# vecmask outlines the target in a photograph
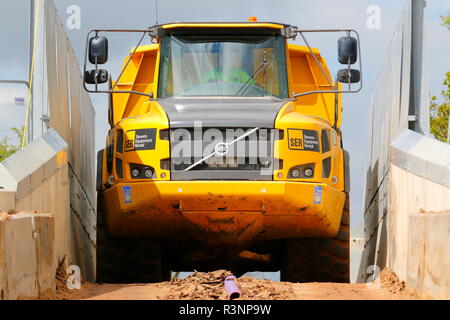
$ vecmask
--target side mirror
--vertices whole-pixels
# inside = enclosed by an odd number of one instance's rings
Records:
[[[360,82],[361,76],[360,77],[360,72],[359,70],[351,69],[342,69],[338,71],[337,78],[339,82],[346,83],[356,83]]]
[[[108,41],[106,37],[102,37],[94,36],[96,37],[91,37],[89,40],[89,59],[90,63],[95,64],[103,64],[107,62],[108,60]]]
[[[344,64],[354,64],[357,60],[357,54],[358,48],[356,39],[348,36],[349,37],[343,37],[338,40],[338,49],[339,63]]]
[[[90,84],[99,84],[106,83],[108,80],[108,71],[103,69],[99,69],[97,70],[88,70],[85,72],[84,79],[85,83]]]

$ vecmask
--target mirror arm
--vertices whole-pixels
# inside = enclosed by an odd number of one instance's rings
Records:
[[[301,36],[303,40],[307,46],[311,55],[314,59],[316,63],[320,69],[321,72],[327,81],[330,87],[332,86],[331,80],[328,77],[322,65],[318,60],[312,49],[302,31],[298,31],[298,32]]]
[[[333,93],[333,94],[352,93],[356,93],[362,90],[362,85],[360,85],[360,87],[356,90],[317,90],[300,93],[296,94],[297,93],[293,92],[292,100],[295,100],[295,98],[312,94],[316,94],[321,93],[328,94]]]
[[[337,129],[338,117],[339,113],[338,108],[338,101],[339,103],[338,97],[338,93],[335,93],[335,112],[334,123],[333,127],[336,129]],[[335,83],[335,90],[338,91],[339,87],[338,77],[336,74]]]
[[[98,68],[98,57],[95,57],[95,89],[97,92],[98,88],[98,77],[99,73]]]
[[[130,62],[134,56],[137,50],[137,49],[141,43],[147,33],[145,32],[144,32],[141,38],[138,43],[135,47],[133,52],[132,53],[129,57],[119,76],[112,89],[114,89],[119,81],[124,72],[128,66]]]
[[[84,82],[83,84],[84,88],[87,92],[92,93],[111,93],[109,94],[123,93],[134,94],[148,97],[150,102],[151,101],[156,100],[154,97],[154,96],[153,92],[150,92],[149,94],[137,91],[129,90],[131,91],[121,90],[107,90],[97,91],[89,90],[86,86]]]

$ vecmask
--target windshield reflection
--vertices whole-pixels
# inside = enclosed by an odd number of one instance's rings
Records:
[[[162,98],[173,96],[274,96],[282,98],[287,98],[287,83],[285,53],[285,40],[280,36],[223,36],[219,37],[203,36],[169,36],[162,39],[160,73],[158,95]]]

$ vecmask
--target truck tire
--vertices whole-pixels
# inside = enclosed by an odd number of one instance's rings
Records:
[[[96,283],[147,283],[164,281],[169,280],[170,275],[168,269],[163,266],[163,255],[161,242],[156,240],[144,238],[138,238],[116,237],[109,235],[106,225],[105,214],[103,208],[103,200],[102,193],[98,191],[97,204],[97,240]]]
[[[283,266],[281,272],[281,280],[295,282],[333,282],[348,283],[350,279],[349,273],[349,225],[350,221],[349,216],[349,198],[347,194],[338,234],[333,239],[316,239],[312,238],[298,239],[288,239],[287,243]]]

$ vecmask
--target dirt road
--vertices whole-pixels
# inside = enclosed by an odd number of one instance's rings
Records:
[[[416,299],[420,298],[415,292],[405,287],[404,283],[400,282],[395,275],[387,271],[383,271],[380,278],[380,282],[378,286],[363,284],[313,283],[300,283],[278,282],[242,277],[237,280],[242,293],[242,299],[257,300],[266,300],[270,299],[281,300],[328,299],[351,300]],[[97,284],[83,283],[81,290],[69,290],[61,283],[58,290],[58,299],[128,300],[181,299],[191,300],[196,299],[214,299],[219,300],[226,299],[226,294],[223,285],[223,279],[229,274],[225,269],[207,273],[195,273],[184,279],[152,284]]]

